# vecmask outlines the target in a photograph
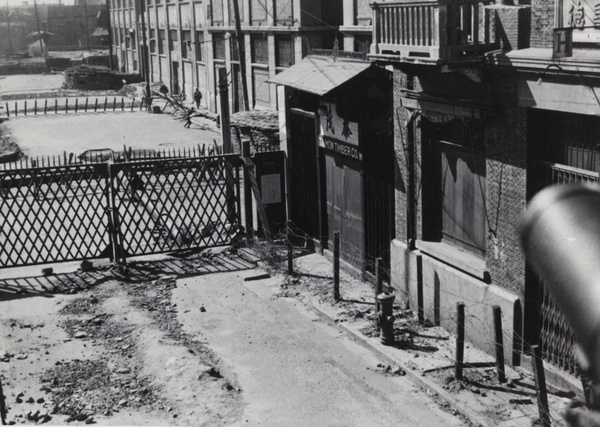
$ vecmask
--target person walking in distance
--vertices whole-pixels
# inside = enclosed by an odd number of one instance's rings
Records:
[[[199,90],[199,88],[196,88],[194,94],[194,100],[196,104],[196,108],[200,108],[200,106],[202,98],[202,94]]]

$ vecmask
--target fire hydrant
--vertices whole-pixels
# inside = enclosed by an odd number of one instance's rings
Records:
[[[395,344],[394,329],[393,303],[395,299],[395,296],[384,292],[378,295],[377,299],[380,305],[380,310],[377,314],[381,331],[380,339],[382,344],[387,345],[391,345]]]

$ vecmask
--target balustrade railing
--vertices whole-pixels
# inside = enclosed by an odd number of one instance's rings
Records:
[[[478,54],[495,48],[495,44],[490,35],[489,15],[484,6],[493,2],[464,1],[457,2],[416,1],[373,3],[373,55],[391,55],[403,57],[442,59],[449,59]]]

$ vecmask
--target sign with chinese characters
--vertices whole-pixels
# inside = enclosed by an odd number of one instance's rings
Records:
[[[600,42],[600,0],[562,0],[562,14],[559,14],[559,20],[558,25],[559,29],[572,29],[573,33],[572,42],[579,43],[592,43],[596,44]],[[563,36],[567,34],[559,32],[554,35],[555,40],[554,47],[556,52],[557,43],[566,40]],[[558,58],[564,56],[554,56]]]
[[[358,123],[345,120],[337,115],[335,105],[329,103],[325,103],[320,108],[321,111],[326,114],[320,116],[320,128],[321,143],[324,136],[333,139],[338,140],[347,144],[358,146],[359,142],[358,137]],[[322,142],[321,146],[324,146]]]

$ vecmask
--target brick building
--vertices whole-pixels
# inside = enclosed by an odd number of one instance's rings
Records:
[[[373,41],[370,58],[394,69],[394,105],[396,164],[396,236],[391,245],[392,283],[423,318],[455,330],[457,302],[466,303],[466,337],[479,346],[493,352],[492,306],[501,306],[506,360],[518,365],[529,344],[540,343],[547,361],[567,372],[577,373],[571,350],[572,334],[537,279],[529,273],[519,245],[519,222],[528,200],[540,189],[551,184],[578,181],[598,181],[600,159],[595,138],[600,121],[598,47],[600,32],[592,21],[597,20],[593,5],[569,0],[535,1],[512,5],[461,1],[403,4],[399,2],[374,4]]]
[[[147,0],[144,5],[144,25],[149,56],[149,69],[150,81],[163,81],[175,95],[184,92],[190,98],[197,86],[203,94],[203,104],[212,111],[216,112],[218,103],[218,69],[226,68],[230,82],[230,101],[233,112],[242,110],[243,91],[241,66],[235,29],[235,18],[233,1],[217,0],[192,1],[186,0]],[[342,21],[341,0],[323,2],[312,0],[239,0],[239,14],[245,53],[245,71],[250,108],[277,108],[276,88],[268,83],[277,73],[301,60],[311,48],[332,47],[334,35]],[[130,72],[141,72],[143,46],[141,4],[138,0],[111,0],[111,19],[114,45],[121,69]]]

